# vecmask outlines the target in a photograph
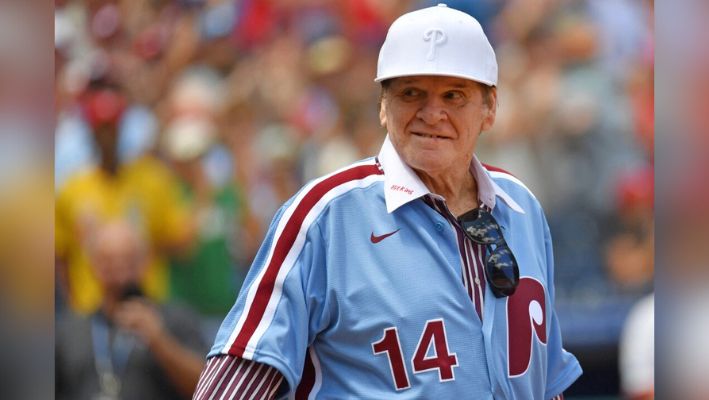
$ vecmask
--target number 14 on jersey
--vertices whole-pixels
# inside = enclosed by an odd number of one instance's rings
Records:
[[[455,380],[453,368],[458,366],[456,354],[449,352],[444,323],[442,319],[427,320],[410,363],[415,374],[437,369],[440,382]],[[401,347],[398,330],[395,326],[384,329],[383,336],[380,340],[372,344],[373,354],[378,355],[386,352],[389,363],[391,373],[396,390],[403,390],[410,387],[409,377]],[[428,356],[430,347],[433,347],[433,354]]]

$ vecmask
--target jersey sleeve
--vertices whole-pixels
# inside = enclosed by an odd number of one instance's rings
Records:
[[[223,322],[209,356],[228,354],[274,367],[285,377],[291,392],[295,390],[303,372],[307,349],[319,331],[327,325],[328,316],[325,308],[324,271],[324,246],[319,227],[309,218],[316,219],[312,214],[301,215],[302,209],[292,200],[281,208],[272,222],[265,239],[251,267],[235,304]]]
[[[549,399],[561,394],[583,373],[579,363],[573,354],[566,351],[563,346],[560,328],[558,318],[555,310],[554,269],[552,240],[549,228],[542,211],[545,252],[547,264],[547,281],[550,283],[547,288],[548,292],[551,313],[548,336],[547,361],[547,382],[545,392],[545,398]]]
[[[226,398],[234,400],[274,400],[283,378],[279,371],[271,366],[240,358],[228,355],[220,355],[209,358],[200,376],[199,382],[194,392],[192,400],[207,400],[217,398]]]

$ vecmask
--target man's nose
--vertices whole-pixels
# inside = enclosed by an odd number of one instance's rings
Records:
[[[426,101],[417,112],[416,116],[424,122],[429,125],[434,125],[448,118],[447,111],[444,106],[443,102],[440,99],[432,98]]]

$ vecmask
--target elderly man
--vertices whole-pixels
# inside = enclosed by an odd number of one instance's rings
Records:
[[[90,243],[89,251],[95,276],[104,294],[100,310],[90,316],[67,314],[58,319],[56,338],[56,398],[76,400],[88,399],[176,399],[189,398],[195,388],[203,362],[199,353],[205,349],[198,325],[199,319],[190,311],[174,305],[156,305],[143,296],[138,286],[146,267],[146,246],[133,226],[123,220],[114,220],[98,227]]]
[[[494,53],[478,22],[470,16],[442,5],[404,14],[392,24],[380,53],[376,80],[382,84],[380,120],[388,132],[379,155],[350,166],[308,184],[279,210],[234,307],[223,323],[193,398],[268,399],[288,393],[297,398],[328,399],[556,399],[582,373],[577,360],[562,348],[559,326],[554,310],[553,265],[550,233],[538,201],[518,179],[508,173],[483,165],[473,154],[479,134],[494,125],[497,102],[497,66]]]

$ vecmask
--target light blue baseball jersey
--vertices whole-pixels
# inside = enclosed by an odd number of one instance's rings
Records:
[[[519,265],[521,278],[516,293],[508,298],[495,298],[487,284],[482,322],[461,281],[461,260],[455,231],[445,218],[421,199],[430,192],[413,171],[401,161],[387,136],[379,156],[359,162],[308,184],[278,211],[235,304],[222,325],[209,355],[230,354],[274,366],[285,376],[293,396],[300,382],[312,399],[548,399],[561,393],[582,374],[576,358],[564,350],[554,306],[553,264],[550,234],[542,209],[532,194],[518,179],[504,172],[487,170],[475,157],[471,169],[478,183],[480,201],[490,206]]]

